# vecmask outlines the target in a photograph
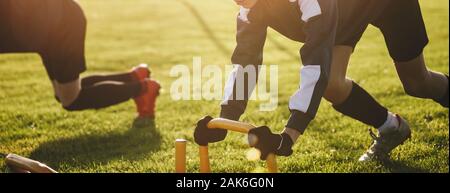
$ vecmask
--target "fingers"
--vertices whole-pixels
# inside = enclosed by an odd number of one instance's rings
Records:
[[[257,136],[253,134],[248,134],[248,143],[250,147],[255,147],[255,146],[258,142],[259,140]]]
[[[292,149],[288,149],[284,151],[278,151],[277,150],[276,155],[281,156],[289,157],[290,156],[293,154],[293,150]]]
[[[281,134],[273,134],[269,128],[265,126],[256,128],[250,130],[248,138],[250,146],[254,147],[260,151],[260,160],[266,160],[269,154],[273,153],[277,155],[284,156],[290,156],[293,152],[292,148],[293,144],[292,140],[289,135],[285,133]]]
[[[265,153],[261,152],[260,160],[261,160],[265,161],[268,157],[269,156],[269,152],[263,152]]]
[[[255,147],[265,142],[264,140],[268,138],[272,135],[273,135],[269,128],[266,126],[261,127],[255,128],[250,130],[248,136],[248,140],[251,147]]]
[[[269,154],[274,152],[276,149],[276,147],[280,140],[276,139],[278,135],[274,135],[271,131],[267,126],[262,126],[264,127],[253,128],[255,129],[250,130],[248,138],[249,138],[249,142],[251,147],[253,147],[257,148],[260,152],[261,153],[260,158],[262,160],[266,160]]]
[[[197,144],[201,146],[205,146],[208,145],[208,140],[206,132],[207,132],[207,123],[213,119],[212,117],[208,116],[206,116],[198,121],[194,132],[194,139]]]
[[[202,126],[206,127],[209,122],[214,118],[210,116],[206,116],[204,117],[197,122],[197,127],[201,126],[204,127]]]

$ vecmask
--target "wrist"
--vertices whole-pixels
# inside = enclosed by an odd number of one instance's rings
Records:
[[[298,130],[290,128],[288,128],[286,127],[283,132],[284,133],[288,135],[294,144],[296,142],[301,135],[301,134]]]
[[[292,155],[293,151],[292,148],[294,143],[293,142],[290,136],[286,133],[282,133],[281,135],[280,133],[281,140],[279,146],[275,152],[277,154],[275,155],[288,156]]]
[[[285,127],[288,128],[297,130],[301,134],[303,134],[310,122],[312,121],[313,117],[312,117],[306,113],[303,112],[298,110],[292,110],[291,108],[291,114],[287,123]]]

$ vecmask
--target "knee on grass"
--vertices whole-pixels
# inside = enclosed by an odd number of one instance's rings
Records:
[[[77,98],[64,101],[64,103],[61,99],[61,102],[60,102],[63,108],[68,111],[74,111],[81,110],[76,107],[80,105],[77,105],[77,101],[78,97]]]
[[[77,79],[71,82],[61,84],[56,81],[52,81],[53,87],[54,87],[55,95],[56,100],[61,104],[64,109],[71,111],[73,111],[73,108],[70,108],[77,99],[80,93],[81,89],[80,79]]]

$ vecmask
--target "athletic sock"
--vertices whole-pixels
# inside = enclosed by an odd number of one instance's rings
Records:
[[[76,100],[72,104],[65,108],[66,110],[73,111],[83,110],[90,109],[98,109],[107,107],[121,103],[138,96],[141,94],[142,87],[140,82],[130,83],[115,82],[109,81],[103,81],[95,84],[91,86],[83,87],[82,88]]]
[[[131,73],[120,73],[122,74],[103,75],[95,75],[84,77],[81,81],[81,83],[82,87],[86,87],[91,86],[100,82],[109,81],[121,82],[124,83],[133,82],[134,80]]]
[[[333,105],[333,108],[339,112],[345,115],[360,121],[375,128],[381,127],[386,121],[388,113],[387,109],[379,104],[373,97],[357,84],[353,82],[352,90],[348,98],[341,104],[337,105]]]
[[[387,119],[383,125],[376,129],[380,132],[378,133],[385,133],[391,130],[396,130],[399,126],[400,123],[399,122],[395,114],[389,112],[387,118]]]

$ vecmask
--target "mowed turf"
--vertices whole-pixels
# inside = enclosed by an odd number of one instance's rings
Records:
[[[151,65],[154,77],[162,83],[164,90],[158,101],[157,120],[140,127],[134,126],[135,108],[132,101],[106,109],[71,113],[64,111],[54,99],[52,88],[38,56],[34,54],[0,55],[0,152],[24,155],[41,161],[62,172],[174,172],[174,142],[176,138],[188,138],[188,172],[198,172],[198,148],[193,142],[193,130],[195,122],[204,115],[218,116],[219,110],[219,101],[173,101],[170,96],[170,86],[175,77],[169,77],[170,68],[178,63],[191,66],[194,55],[202,57],[203,65],[225,65],[230,63],[230,57],[235,44],[235,17],[238,9],[232,1],[214,0],[175,0],[171,1],[149,0],[98,0],[94,1],[80,0],[89,21],[86,51],[89,71],[84,74],[122,72],[139,63],[147,63]],[[357,159],[370,144],[369,127],[335,112],[327,102],[323,101],[317,117],[294,147],[295,154],[288,158],[278,158],[280,172],[449,172],[449,140],[448,111],[431,101],[418,99],[405,95],[385,46],[383,38],[378,30],[372,27],[365,33],[352,58],[348,74],[392,111],[400,114],[408,120],[413,130],[413,139],[393,152],[394,165],[389,167],[374,163],[359,164]],[[298,87],[300,65],[298,54],[301,45],[285,38],[270,30],[265,50],[265,64],[279,64],[279,105],[275,112],[259,112],[259,102],[252,101],[242,120],[258,125],[267,125],[277,132],[281,131],[289,116],[287,105],[290,96]],[[423,1],[421,4],[431,44],[425,50],[426,61],[430,69],[448,73],[449,54],[449,3],[445,0]],[[245,136],[233,133],[227,137],[226,141],[209,146],[213,172],[264,172],[264,162],[247,160],[246,153],[249,149],[245,142]],[[5,163],[0,160],[0,172],[6,172]]]

